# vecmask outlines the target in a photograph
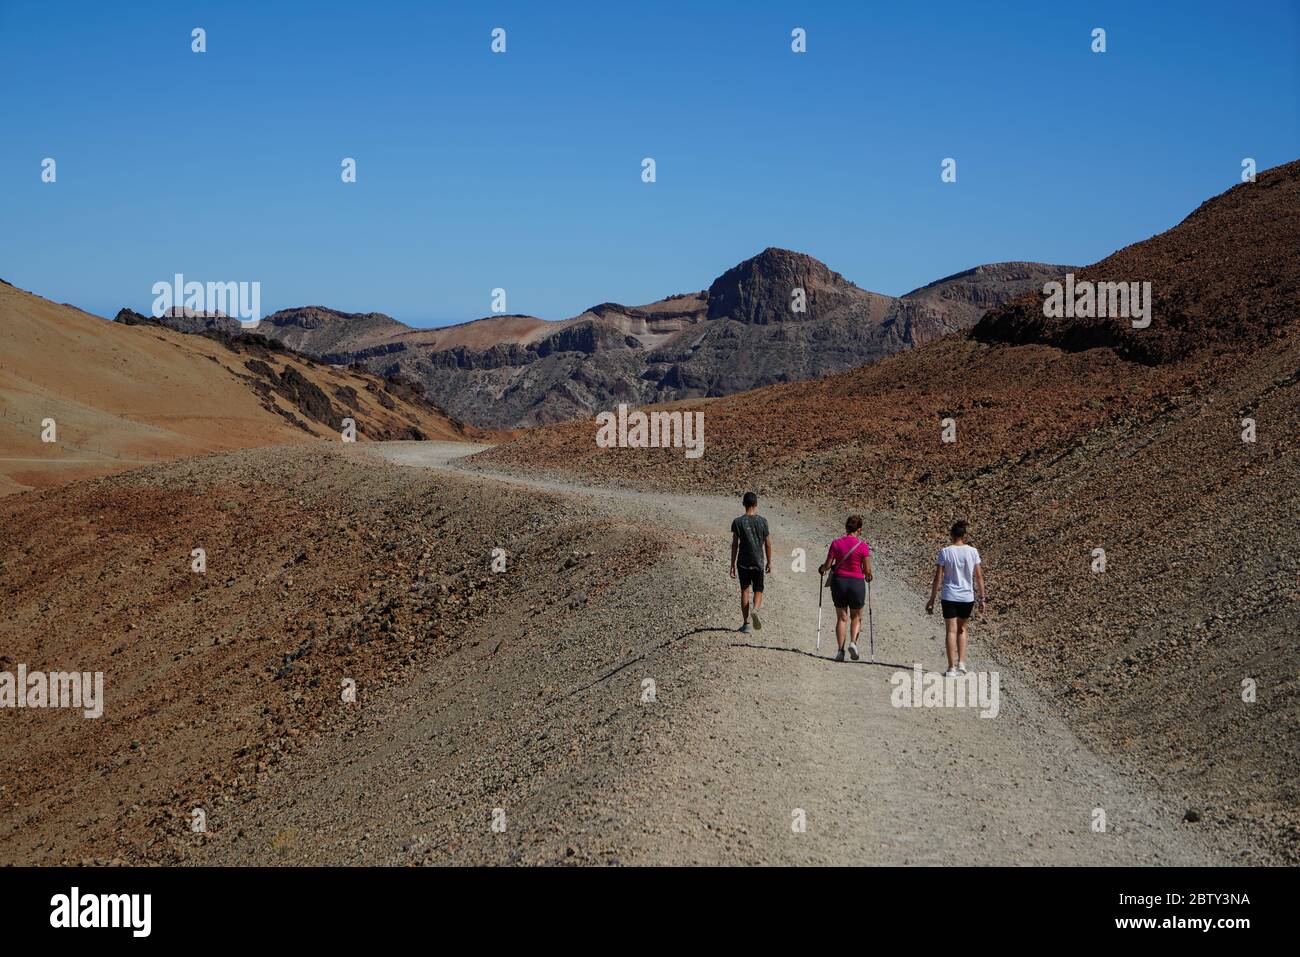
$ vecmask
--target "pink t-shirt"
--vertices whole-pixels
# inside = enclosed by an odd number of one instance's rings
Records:
[[[833,573],[845,577],[860,579],[865,579],[865,563],[870,554],[870,548],[867,542],[851,534],[847,534],[833,541],[828,552],[827,560],[836,563]]]

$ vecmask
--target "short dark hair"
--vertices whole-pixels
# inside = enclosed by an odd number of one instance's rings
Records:
[[[742,503],[745,508],[757,507],[758,502],[758,497],[754,492],[750,491],[743,494]]]
[[[966,520],[959,520],[951,526],[950,532],[951,538],[955,540],[965,538],[968,532],[968,526]]]
[[[854,514],[847,517],[845,524],[846,533],[852,533],[860,529],[863,524],[862,516]]]

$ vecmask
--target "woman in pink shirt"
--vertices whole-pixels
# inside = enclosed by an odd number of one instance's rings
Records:
[[[821,575],[833,569],[830,579],[831,594],[837,617],[836,634],[838,649],[835,662],[845,661],[846,632],[851,619],[851,637],[848,643],[848,651],[853,660],[859,660],[860,656],[856,641],[859,634],[862,610],[866,602],[866,583],[873,579],[869,544],[860,537],[863,520],[860,515],[850,515],[845,523],[846,534],[831,543],[826,560],[818,569]]]

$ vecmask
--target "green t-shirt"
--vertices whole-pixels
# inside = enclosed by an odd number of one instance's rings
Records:
[[[763,569],[766,563],[764,547],[764,542],[769,534],[768,524],[762,516],[745,514],[734,519],[731,528],[732,534],[739,537],[739,547],[737,555],[737,566],[755,569]]]

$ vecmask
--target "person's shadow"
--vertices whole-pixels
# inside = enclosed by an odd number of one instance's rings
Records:
[[[697,634],[713,632],[722,632],[735,635],[737,631],[734,627],[704,626],[688,630],[658,643],[639,654],[620,663],[607,671],[590,683],[569,692],[569,697],[588,690],[605,681],[626,668],[646,658],[650,655],[674,643],[685,639]]]
[[[781,652],[801,655],[824,661],[834,661],[834,652],[823,654],[793,647],[773,646],[757,644],[750,642],[731,642],[728,646],[733,647]],[[846,658],[843,664],[864,665],[870,665],[905,670],[911,670],[913,666],[909,665],[895,664],[882,661],[870,661],[863,659],[856,661]]]
[[[568,696],[576,695],[591,689],[631,666],[669,645],[695,635],[707,633],[722,633],[732,635],[740,634],[736,628],[719,626],[702,626],[691,629],[667,639],[609,669],[594,680],[569,692]],[[821,654],[793,647],[772,646],[747,642],[734,641],[728,643],[729,647],[763,650],[802,655],[821,661],[834,662],[834,654]],[[842,663],[858,665],[871,665],[899,670],[911,670],[912,666],[885,662],[864,660],[854,661],[847,659]]]

